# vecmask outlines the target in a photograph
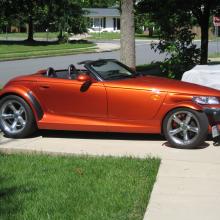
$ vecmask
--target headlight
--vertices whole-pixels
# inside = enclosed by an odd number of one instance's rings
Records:
[[[220,104],[220,103],[217,97],[201,96],[196,96],[194,97],[193,97],[192,101],[193,101],[199,104]]]

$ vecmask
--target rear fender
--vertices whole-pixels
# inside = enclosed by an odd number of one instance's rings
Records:
[[[0,90],[0,99],[8,95],[16,95],[22,98],[28,103],[32,110],[34,114],[36,121],[42,119],[44,112],[43,114],[43,110],[38,100],[35,95],[34,95],[32,91],[31,91],[25,87],[21,86],[7,86],[9,87],[5,87],[1,92]]]

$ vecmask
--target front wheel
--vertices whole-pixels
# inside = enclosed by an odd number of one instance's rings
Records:
[[[0,100],[0,127],[6,136],[6,137],[13,138],[23,138],[28,136],[33,133],[36,129],[36,125],[34,116],[32,111],[29,105],[20,97],[13,95],[8,95]]]
[[[179,109],[175,109],[168,113],[164,120],[163,125],[163,131],[165,136],[168,141],[173,147],[184,148],[193,148],[197,147],[202,144],[205,140],[207,136],[208,132],[208,126],[209,124],[208,119],[204,112],[201,112],[186,108],[177,108]]]

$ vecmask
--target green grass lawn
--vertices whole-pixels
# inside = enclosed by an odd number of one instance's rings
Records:
[[[97,40],[102,39],[109,40],[116,39],[120,39],[120,33],[108,32],[104,32],[102,33],[90,33],[91,37],[87,38],[89,39],[93,39]],[[4,40],[9,39],[7,40],[14,39],[20,39],[24,40],[27,39],[27,33],[9,33],[6,35],[5,33],[1,33],[0,36],[0,40]],[[44,32],[38,32],[34,33],[34,39],[47,39],[47,34]],[[48,39],[56,39],[58,35],[58,33],[56,32],[49,32],[48,37]]]
[[[104,32],[100,33],[90,33],[91,37],[87,38],[89,39],[98,40],[107,40],[120,39],[120,33],[114,32]],[[27,33],[8,33],[7,35],[4,33],[0,33],[0,40],[4,40],[9,39],[7,40],[14,39],[21,39],[25,40],[27,37]],[[34,33],[34,39],[47,39],[47,35],[48,37],[48,39],[57,39],[58,33],[59,32],[50,32],[49,31],[48,36],[46,32],[38,32]],[[138,39],[147,39],[151,40],[159,38],[157,36],[151,37],[145,34],[135,34],[135,37]]]
[[[99,40],[107,40],[120,39],[120,33],[116,32],[104,32],[100,33],[90,33],[88,34],[92,36],[90,37],[88,37],[88,39]]]
[[[8,42],[10,43],[5,42],[0,44],[0,60],[7,60],[20,59],[37,57],[54,56],[60,55],[75,54],[85,52],[91,52],[95,51],[95,44],[91,43],[70,43],[62,44],[56,43],[36,42],[32,45],[33,44],[30,45],[24,42]]]
[[[27,38],[27,33],[10,33],[6,34],[4,33],[0,33],[0,39],[2,40],[9,39],[7,40],[14,39],[23,39],[23,40]],[[34,38],[36,39],[40,38],[43,39],[47,39],[48,36],[48,39],[57,39],[58,33],[59,32],[49,32],[48,34],[45,32],[38,32],[34,33]]]
[[[99,220],[110,219],[119,220],[138,219],[142,219],[147,206],[160,163],[159,159],[142,159],[103,157],[71,156],[54,156],[32,155],[6,155],[0,154],[0,219],[20,219],[24,220],[55,219]]]
[[[209,58],[220,58],[220,52],[218,53],[214,53],[209,55]]]
[[[114,32],[104,32],[100,33],[90,33],[91,37],[87,38],[89,39],[98,40],[109,40],[120,39],[120,33]],[[135,34],[135,38],[137,39],[150,40],[158,39],[157,36],[153,37],[149,37],[148,35],[142,34]]]

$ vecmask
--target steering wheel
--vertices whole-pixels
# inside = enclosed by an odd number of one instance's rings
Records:
[[[51,67],[49,67],[46,72],[46,76],[49,77],[57,77],[55,70]]]
[[[72,75],[76,76],[78,73],[76,67],[72,64],[70,64],[68,68],[68,78],[71,79],[72,79]]]

